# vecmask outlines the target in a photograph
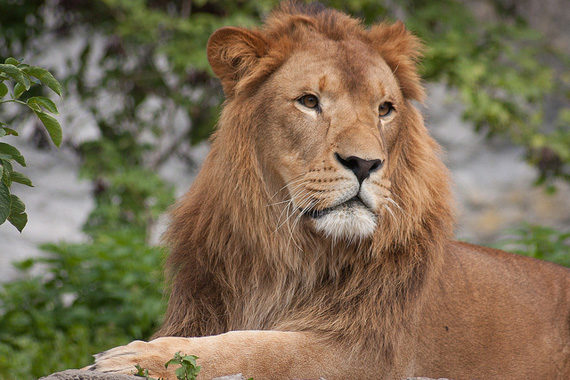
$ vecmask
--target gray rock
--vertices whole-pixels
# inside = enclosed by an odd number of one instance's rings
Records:
[[[246,378],[240,373],[241,374],[230,375],[218,377],[212,380],[246,380]]]
[[[68,370],[60,372],[38,379],[41,380],[132,380],[141,379],[141,377],[119,374],[100,373],[100,372],[80,370]],[[219,377],[211,380],[247,380],[241,373]],[[405,380],[437,380],[425,377],[410,377]],[[441,378],[439,380],[447,380],[449,379]],[[325,380],[324,377],[318,380]]]
[[[60,372],[55,373],[45,377],[40,378],[40,380],[132,380],[141,379],[141,377],[131,376],[131,375],[103,373],[99,372],[83,370],[75,370],[67,370]]]
[[[142,377],[132,376],[133,375],[116,374],[104,373],[93,371],[71,369],[55,373],[45,377],[40,378],[40,380],[138,380],[142,379]],[[211,380],[246,380],[244,376],[240,372],[240,374],[229,375],[215,378]]]

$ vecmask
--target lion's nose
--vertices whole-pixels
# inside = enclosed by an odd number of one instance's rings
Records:
[[[360,184],[367,178],[369,177],[370,173],[381,168],[383,164],[383,160],[377,159],[370,160],[366,160],[356,156],[350,156],[346,158],[341,157],[337,152],[335,154],[336,159],[345,167],[351,170],[356,176]]]

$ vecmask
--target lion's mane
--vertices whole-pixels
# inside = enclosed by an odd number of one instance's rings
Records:
[[[167,273],[172,283],[167,315],[158,336],[196,336],[216,334],[232,330],[265,329],[314,332],[325,339],[342,340],[356,352],[372,351],[389,359],[407,326],[412,323],[425,298],[423,286],[428,279],[439,271],[443,248],[452,231],[452,213],[448,174],[438,155],[439,147],[428,134],[420,115],[410,102],[422,99],[424,93],[416,69],[416,60],[420,54],[420,43],[400,23],[379,25],[367,31],[359,21],[336,11],[314,6],[305,7],[285,4],[271,14],[262,28],[250,31],[252,38],[262,40],[257,64],[245,57],[235,60],[240,44],[222,53],[242,74],[237,82],[230,78],[220,77],[227,99],[211,144],[211,150],[193,186],[173,210],[165,240],[170,250]],[[390,218],[381,219],[372,239],[354,245],[341,241],[334,244],[304,227],[290,232],[285,228],[275,230],[280,209],[268,206],[273,193],[269,191],[255,143],[263,120],[271,116],[271,109],[258,104],[253,95],[261,85],[288,57],[308,32],[317,32],[333,40],[358,39],[379,52],[394,72],[406,101],[405,120],[390,151],[386,171],[392,185],[391,190],[402,209],[394,212],[397,222]]]

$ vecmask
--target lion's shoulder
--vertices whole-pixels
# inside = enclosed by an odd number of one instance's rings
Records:
[[[533,299],[545,301],[551,304],[554,299],[570,299],[570,269],[556,264],[492,248],[461,242],[452,241],[448,243],[444,256],[445,260],[443,278],[450,279],[449,283],[453,286],[462,286],[466,292],[486,292],[497,295],[501,294],[515,299],[519,297],[526,300]]]
[[[570,269],[553,263],[521,255],[490,247],[477,245],[465,242],[457,241],[449,241],[447,251],[450,252],[454,252],[463,255],[471,256],[474,260],[485,261],[492,263],[503,263],[516,266],[523,268],[535,268],[539,267],[563,273],[567,275],[570,274]]]

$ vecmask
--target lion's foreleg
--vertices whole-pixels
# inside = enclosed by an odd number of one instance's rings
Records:
[[[335,345],[318,340],[312,333],[271,331],[233,331],[227,333],[213,336],[194,338],[164,337],[147,342],[135,341],[125,346],[117,347],[96,356],[96,362],[90,369],[105,372],[133,373],[137,364],[149,370],[151,376],[175,379],[174,371],[177,366],[173,366],[166,370],[163,365],[177,353],[199,356],[198,363],[202,367],[198,379],[206,379],[231,374],[240,373],[255,379],[289,379],[293,378],[316,379],[323,377],[328,379],[343,378],[348,374],[355,374],[355,368],[348,368],[346,357]]]

